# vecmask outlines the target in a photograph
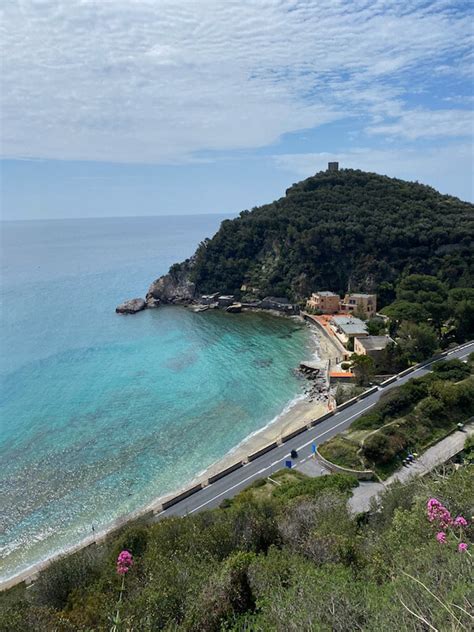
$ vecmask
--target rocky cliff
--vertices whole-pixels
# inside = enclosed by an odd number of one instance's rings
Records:
[[[190,280],[189,271],[183,270],[179,270],[167,274],[154,281],[150,286],[146,296],[146,301],[147,307],[157,307],[160,303],[165,304],[188,304],[194,299],[196,287],[194,283]]]

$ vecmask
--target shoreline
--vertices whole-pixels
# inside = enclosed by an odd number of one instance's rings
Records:
[[[263,427],[251,433],[224,455],[177,489],[169,493],[155,498],[146,505],[139,508],[118,518],[93,534],[43,560],[34,563],[27,568],[5,579],[0,581],[0,591],[5,591],[26,580],[32,578],[52,563],[57,560],[96,543],[100,544],[112,533],[128,524],[145,517],[152,518],[151,514],[157,514],[161,508],[162,503],[178,494],[187,488],[207,481],[209,477],[239,461],[245,460],[248,455],[279,439],[284,435],[308,423],[312,420],[323,415],[328,411],[329,402],[311,401],[309,394],[304,392],[297,395],[286,405],[282,411]],[[328,341],[317,330],[314,326],[302,319],[310,331],[312,339],[312,352],[313,357],[325,362],[334,355],[334,351]],[[310,384],[303,377],[303,383]],[[329,383],[326,390],[329,394]],[[302,318],[293,316],[289,318]]]

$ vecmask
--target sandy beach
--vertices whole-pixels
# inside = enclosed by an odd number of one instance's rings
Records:
[[[227,454],[198,475],[186,485],[164,496],[160,496],[145,506],[119,519],[87,538],[44,561],[35,564],[0,584],[0,590],[6,590],[26,579],[33,578],[39,572],[48,566],[52,561],[103,540],[107,535],[126,524],[146,515],[151,518],[151,512],[157,513],[161,512],[161,504],[187,487],[206,482],[210,476],[239,461],[245,460],[249,454],[254,453],[268,444],[279,441],[281,437],[319,417],[328,411],[327,401],[310,401],[310,397],[303,393],[297,397],[274,419],[268,424],[245,439]],[[313,326],[308,324],[313,334],[314,345],[313,356],[324,363],[337,353],[328,340]]]

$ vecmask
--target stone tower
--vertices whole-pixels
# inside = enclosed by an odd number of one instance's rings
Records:
[[[339,169],[339,163],[337,162],[328,162],[328,169],[326,169],[330,172],[337,172]]]

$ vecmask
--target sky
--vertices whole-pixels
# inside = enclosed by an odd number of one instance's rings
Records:
[[[430,184],[442,192],[473,201],[474,5],[471,1],[427,0],[145,0],[1,0],[0,9],[1,62],[1,218],[22,219],[214,213],[234,213],[281,197],[289,185],[326,168],[328,161],[337,160],[342,168],[357,168]]]

